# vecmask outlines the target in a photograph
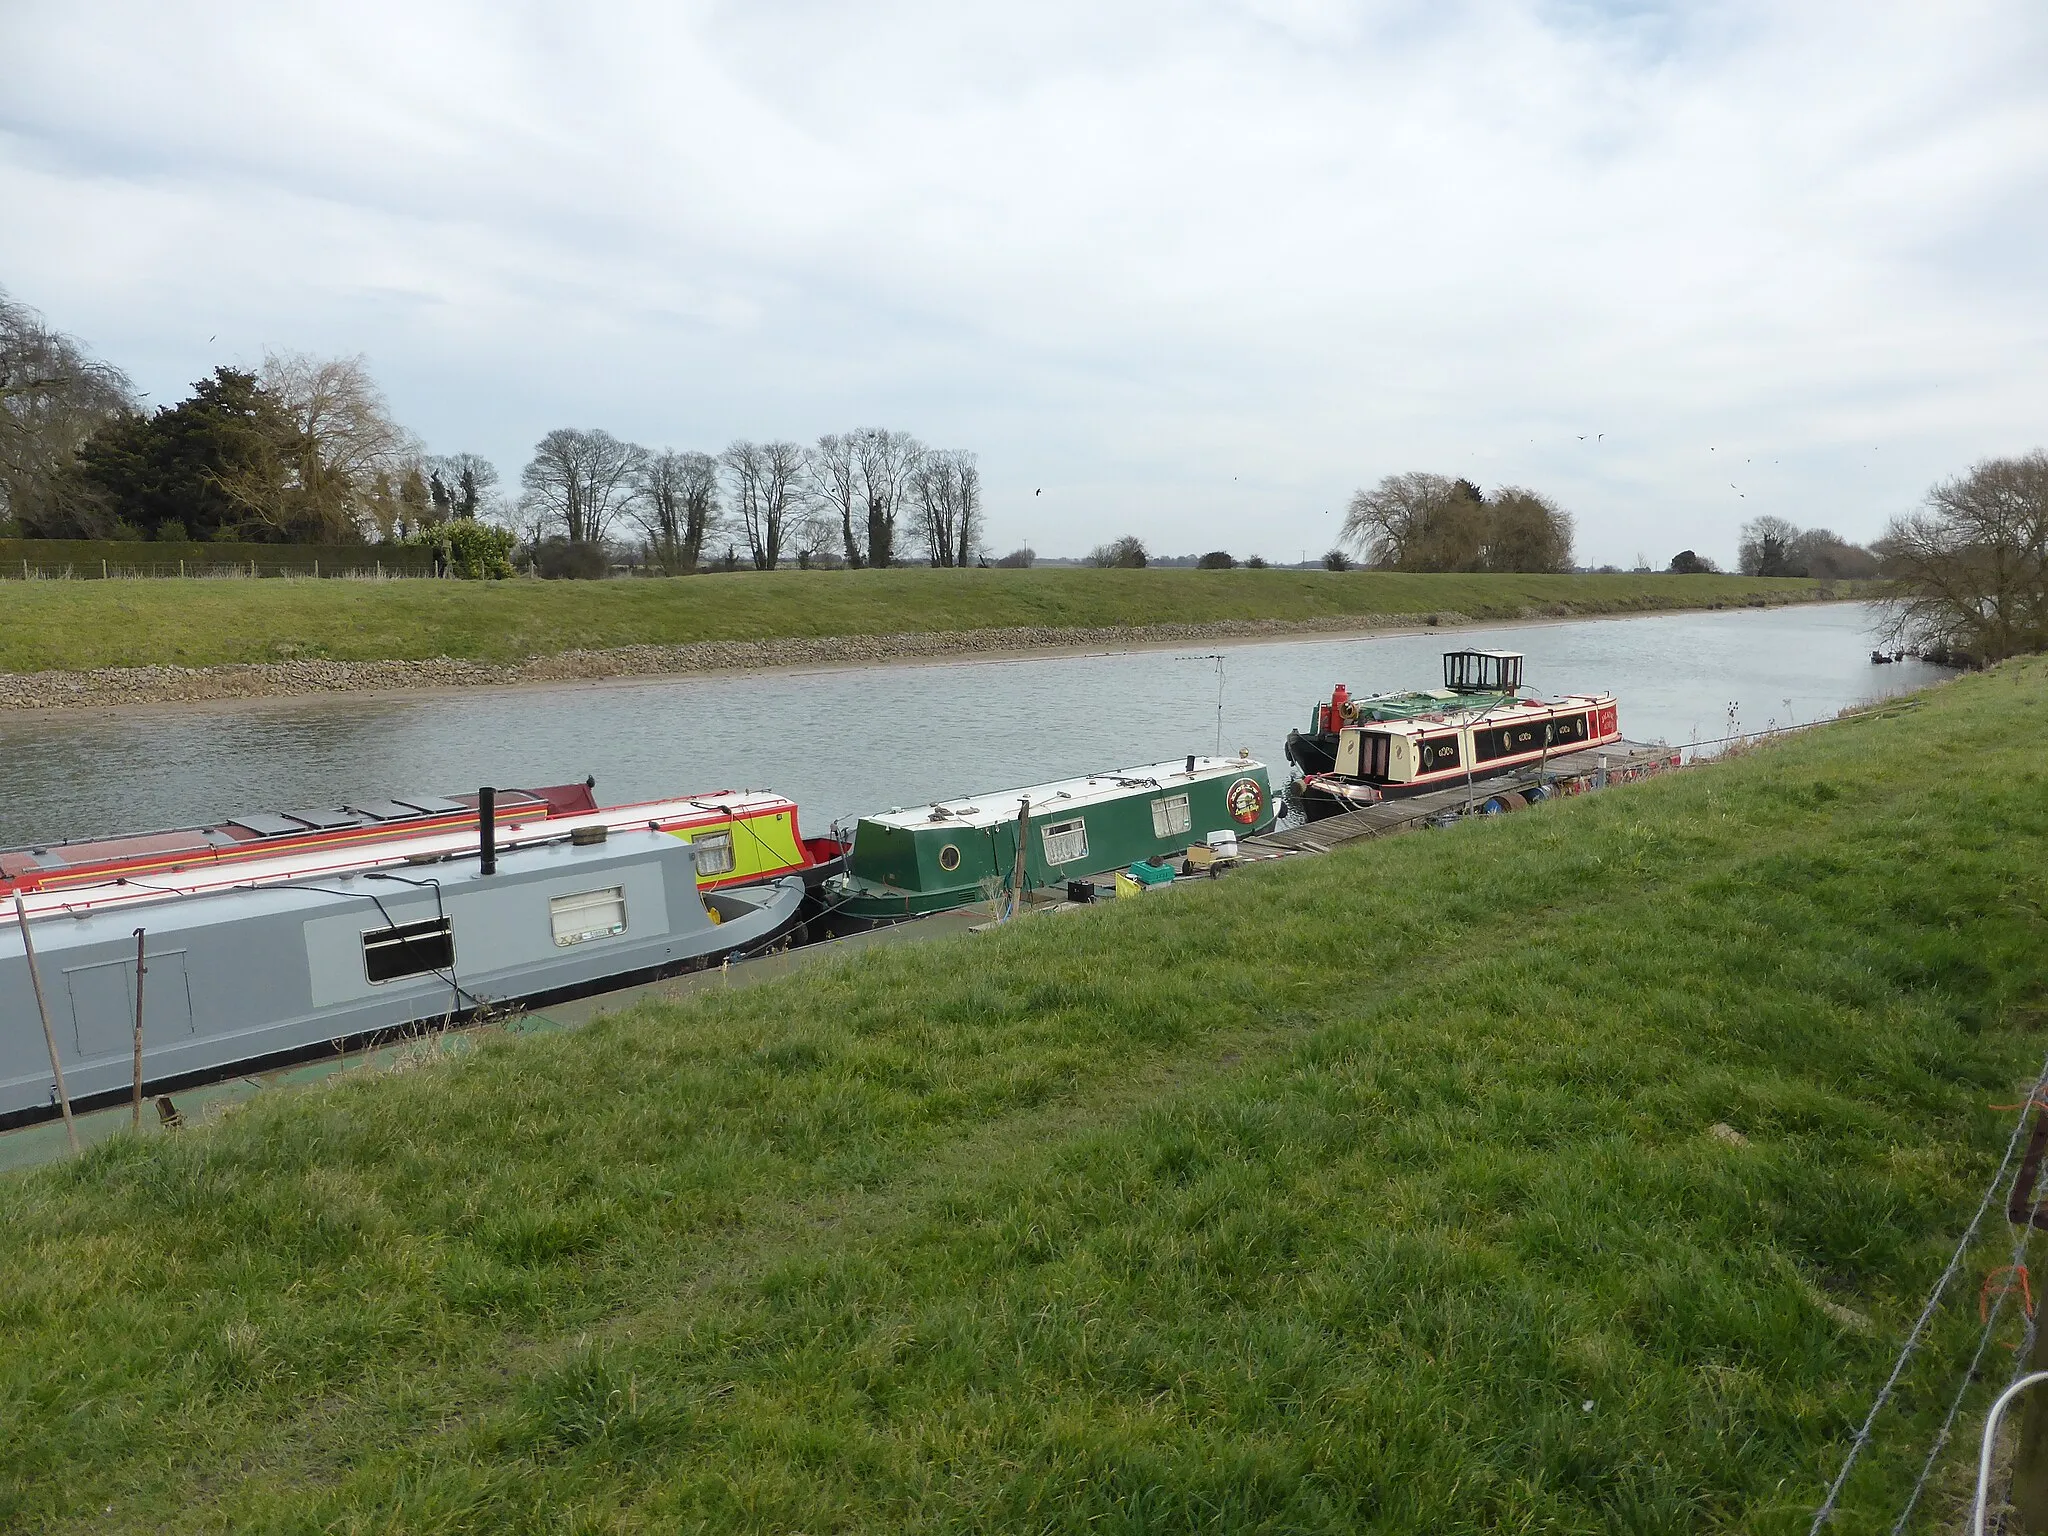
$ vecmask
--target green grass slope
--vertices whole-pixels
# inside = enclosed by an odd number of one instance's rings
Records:
[[[108,1147],[0,1185],[0,1521],[71,1531],[1799,1531],[2004,1144],[2010,1102],[2043,1054],[2046,664],[2028,661],[1713,769],[976,937],[877,951],[780,983],[607,1018],[574,1035],[497,1039],[442,1066],[266,1096],[209,1131]],[[1977,1326],[1966,1293],[1937,1331],[1849,1496],[1850,1529],[1889,1520]]]
[[[191,666],[310,657],[344,660],[456,658],[502,663],[565,651],[633,645],[1046,626],[1090,627],[1458,612],[1477,619],[1513,618],[1530,611],[1562,614],[1620,612],[1797,600],[1814,596],[1819,584],[1802,580],[1709,576],[1485,576],[1273,571],[903,570],[803,572],[607,582],[503,582],[258,580],[35,581],[1,586],[8,622],[0,628],[0,672],[169,664]]]

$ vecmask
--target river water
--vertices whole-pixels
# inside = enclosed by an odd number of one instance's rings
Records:
[[[565,782],[594,774],[601,801],[615,802],[727,787],[773,788],[796,799],[812,832],[836,818],[1109,768],[1245,747],[1285,777],[1282,742],[1339,680],[1356,693],[1441,685],[1441,652],[1463,646],[1524,651],[1528,691],[1613,691],[1630,738],[1683,744],[1832,714],[1947,675],[1922,663],[1870,664],[1876,616],[1864,606],[1839,604],[1121,652],[610,682],[436,694],[349,695],[0,716],[6,770],[0,806],[0,846],[214,821],[250,811],[329,806],[351,799]]]

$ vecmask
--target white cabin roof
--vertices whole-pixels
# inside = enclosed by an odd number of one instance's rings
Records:
[[[1532,717],[1539,718],[1562,711],[1610,706],[1616,703],[1613,694],[1567,694],[1548,700],[1520,698],[1513,702],[1489,707],[1446,707],[1442,712],[1383,721],[1362,721],[1343,727],[1345,731],[1379,732],[1410,735],[1420,735],[1447,729],[1506,722]],[[1446,700],[1458,699],[1461,695],[1441,693]]]
[[[894,810],[861,819],[902,830],[944,825],[988,828],[1014,818],[1020,800],[1028,800],[1032,818],[1056,817],[1065,811],[1107,802],[1138,790],[1169,790],[1203,780],[1236,775],[1265,766],[1249,756],[1227,757],[1196,756],[1190,773],[1185,759],[1105,771],[1091,775]]]

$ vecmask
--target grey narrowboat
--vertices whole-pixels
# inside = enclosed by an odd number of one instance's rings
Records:
[[[339,1041],[657,975],[767,943],[793,923],[805,889],[797,875],[738,889],[701,891],[694,847],[663,830],[591,827],[493,850],[472,841],[470,853],[145,902],[65,907],[44,896],[27,924],[49,1026],[70,1098],[87,1104],[131,1091],[139,928],[142,932],[143,1076],[151,1091],[305,1053]],[[0,909],[0,1125],[38,1117],[56,1108],[56,1085],[20,923],[11,907]]]

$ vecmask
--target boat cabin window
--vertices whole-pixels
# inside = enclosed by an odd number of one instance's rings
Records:
[[[1424,774],[1460,767],[1459,737],[1453,733],[1439,736],[1422,738],[1417,742],[1418,772]]]
[[[1044,856],[1048,864],[1057,865],[1085,858],[1088,852],[1087,828],[1084,820],[1076,818],[1068,821],[1045,824],[1042,829]]]
[[[443,917],[432,920],[403,924],[362,934],[366,977],[375,984],[454,968],[452,920]]]
[[[628,924],[623,888],[616,886],[596,891],[558,896],[549,901],[549,914],[553,940],[558,948],[624,933]]]
[[[1188,795],[1156,798],[1152,803],[1152,816],[1155,836],[1163,838],[1188,833],[1192,827]]]
[[[695,834],[690,840],[696,852],[696,868],[699,876],[729,874],[736,868],[732,831]]]
[[[1458,693],[1484,692],[1513,693],[1521,688],[1523,656],[1519,653],[1468,650],[1444,653],[1445,688]]]

